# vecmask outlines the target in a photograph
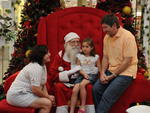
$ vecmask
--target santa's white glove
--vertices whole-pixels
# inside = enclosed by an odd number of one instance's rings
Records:
[[[81,70],[81,66],[75,66],[74,68],[68,71],[64,71],[59,73],[59,80],[63,82],[69,82],[69,75],[71,75],[75,73],[80,70]]]
[[[77,66],[76,66],[72,69],[68,71],[68,74],[71,75],[75,73],[80,70],[81,70],[81,66],[79,65]]]
[[[68,71],[62,71],[64,72],[60,72],[59,75],[59,80],[63,82],[69,82],[69,79],[68,74],[69,76]]]

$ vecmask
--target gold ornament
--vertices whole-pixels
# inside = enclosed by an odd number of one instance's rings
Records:
[[[150,75],[150,74],[147,70],[144,74],[145,77],[149,77]]]
[[[28,58],[32,51],[31,50],[27,50],[25,54],[26,57]]]
[[[122,10],[124,14],[129,15],[131,12],[131,8],[129,6],[125,6]]]
[[[32,4],[30,3],[26,4],[29,6]]]

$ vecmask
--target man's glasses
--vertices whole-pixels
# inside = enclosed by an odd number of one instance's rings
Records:
[[[75,44],[80,44],[80,41],[70,41],[70,43],[74,45]]]

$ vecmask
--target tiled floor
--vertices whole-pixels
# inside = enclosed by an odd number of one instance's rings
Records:
[[[2,82],[2,78],[5,71],[6,73],[7,67],[8,69],[9,59],[9,47],[0,47],[0,85]]]

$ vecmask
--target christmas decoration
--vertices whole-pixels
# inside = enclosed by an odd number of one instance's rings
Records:
[[[142,6],[142,15],[141,20],[142,18],[141,29],[141,35],[139,39],[143,46],[141,47],[141,51],[142,51],[144,52],[144,56],[146,56],[144,60],[143,57],[140,57],[141,62],[145,60],[145,65],[150,68],[150,5],[150,0],[145,0],[140,2],[143,4],[141,4]],[[150,76],[149,74],[149,78],[150,80]],[[150,71],[150,70],[149,68],[149,73]]]
[[[5,79],[17,71],[18,71],[24,67],[28,62],[28,58],[27,58],[30,52],[29,50],[34,46],[36,45],[37,29],[38,24],[40,16],[46,16],[51,13],[55,12],[60,6],[59,0],[26,0],[25,5],[24,3],[24,8],[22,11],[21,18],[22,16],[21,24],[20,28],[19,26],[18,37],[14,44],[14,50],[15,48],[13,55],[12,53],[12,58],[10,61],[9,67],[8,68],[4,75],[4,78],[2,79]],[[14,10],[16,10],[16,6],[20,4],[21,3],[20,0],[15,1],[17,2],[12,3],[12,5],[14,8]]]
[[[124,14],[129,15],[131,12],[131,8],[129,6],[125,6],[122,10]]]
[[[144,74],[145,77],[149,78],[150,76],[150,74],[147,70]]]
[[[32,51],[31,50],[27,50],[25,53],[25,56],[28,58]]]
[[[16,33],[14,29],[15,28],[15,24],[13,24],[12,20],[13,19],[8,16],[4,16],[0,15],[0,38],[4,39],[6,41],[11,41],[15,39],[16,37]],[[11,13],[10,10],[7,9],[7,10],[4,11],[8,14]]]
[[[3,85],[1,83],[0,86],[0,99],[1,101],[4,97],[5,98]]]
[[[29,21],[25,21],[23,25],[23,27],[27,28],[31,28],[33,26],[29,25],[32,23]]]

